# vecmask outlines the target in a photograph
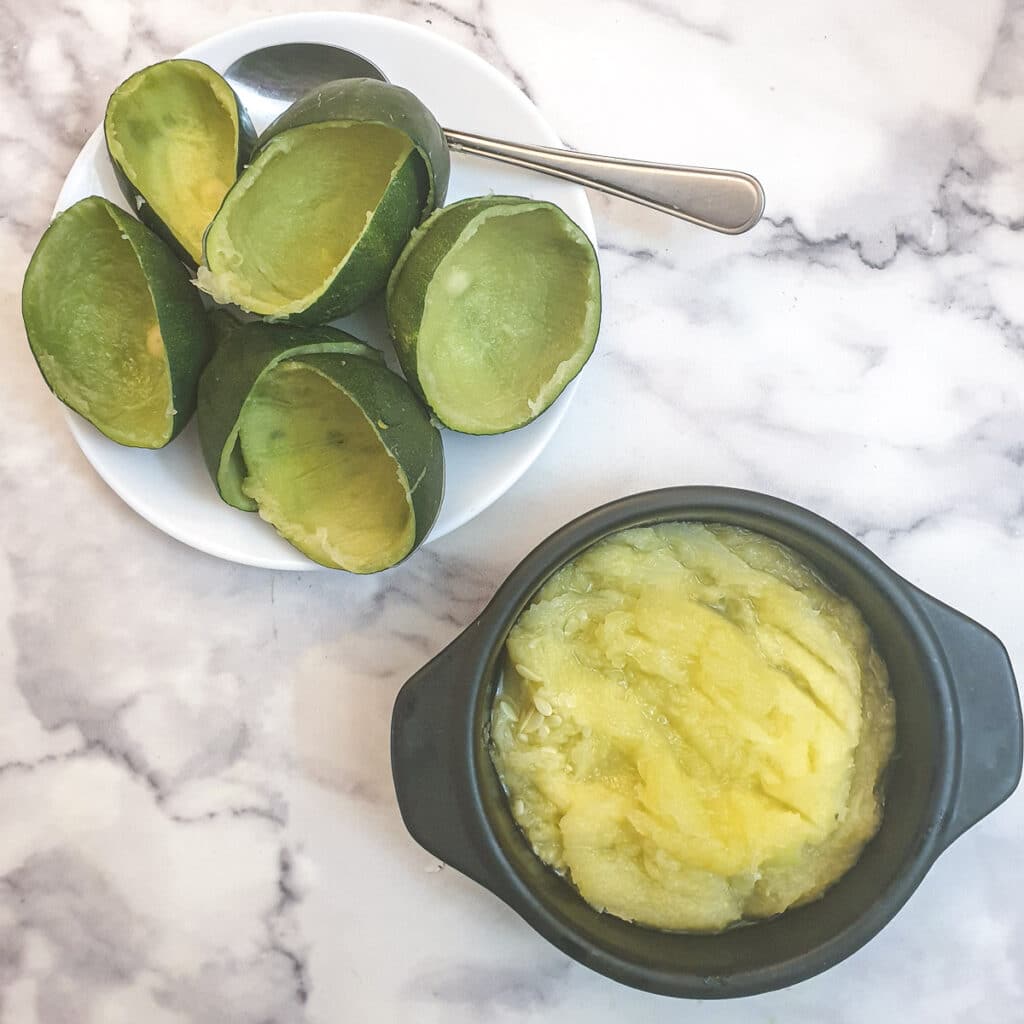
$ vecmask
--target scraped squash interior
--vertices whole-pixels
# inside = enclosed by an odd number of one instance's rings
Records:
[[[491,753],[517,822],[539,857],[571,882],[591,906],[631,921],[666,930],[716,931],[743,920],[765,918],[817,897],[852,866],[881,821],[883,773],[894,743],[894,708],[886,670],[860,613],[789,549],[750,531],[715,524],[671,523],[623,531],[596,544],[555,574],[521,615],[508,636],[506,665],[491,714]]]

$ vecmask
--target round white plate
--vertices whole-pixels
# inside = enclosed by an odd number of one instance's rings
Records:
[[[186,50],[180,56],[200,59],[222,72],[243,53],[274,43],[312,41],[338,44],[357,51],[378,65],[391,81],[414,91],[446,126],[524,142],[559,146],[557,134],[516,86],[479,57],[423,29],[389,19],[353,13],[312,13],[264,19],[213,37]],[[238,511],[220,501],[202,460],[194,421],[169,447],[155,452],[117,446],[69,409],[66,418],[83,453],[107,484],[133,509],[162,531],[197,549],[235,562],[276,569],[309,569],[318,567],[289,545],[255,514]],[[429,539],[440,538],[474,517],[508,490],[537,457],[560,423],[577,384],[573,382],[549,410],[527,427],[496,437],[474,437],[443,431],[447,479],[444,502]],[[447,202],[490,192],[528,196],[558,203],[596,243],[592,213],[583,189],[494,162],[454,154]],[[107,159],[101,125],[88,140],[66,179],[55,208],[56,213],[88,195],[99,194],[127,209]],[[338,323],[359,337],[384,349],[395,366],[379,301]],[[267,124],[256,109],[251,112],[257,131]]]

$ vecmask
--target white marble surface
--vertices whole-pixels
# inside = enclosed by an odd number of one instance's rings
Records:
[[[1018,880],[1024,849],[1024,794],[1019,794],[946,852],[901,915],[863,951],[823,976],[784,992],[732,1003],[685,1004],[628,990],[572,964],[487,893],[431,859],[408,838],[398,818],[388,768],[389,710],[403,679],[468,623],[519,557],[573,514],[634,489],[711,481],[767,490],[810,506],[856,533],[905,576],[995,629],[1022,667],[1021,584],[1024,568],[1024,12],[1020,2],[933,0],[736,4],[718,0],[383,0],[358,4],[244,0],[0,0],[0,290],[3,363],[0,398],[0,1024],[293,1024],[297,1022],[640,1022],[1006,1024],[1024,1020],[1024,904]],[[422,24],[479,52],[522,86],[574,147],[741,167],[761,175],[769,197],[767,221],[742,239],[719,238],[623,204],[594,199],[604,267],[605,319],[598,350],[555,442],[507,497],[472,523],[380,578],[247,570],[189,551],[137,519],[89,470],[33,366],[17,313],[22,273],[74,154],[100,118],[107,93],[129,72],[216,31],[259,16],[312,6],[360,8]]]

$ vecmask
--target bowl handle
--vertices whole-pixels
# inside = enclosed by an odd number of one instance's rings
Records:
[[[434,856],[488,888],[494,889],[471,830],[469,809],[470,765],[464,732],[474,671],[464,663],[471,649],[472,626],[406,682],[398,694],[392,715],[391,746],[393,780],[402,819],[411,836]]]
[[[919,592],[921,606],[936,631],[951,671],[958,704],[961,729],[961,768],[959,785],[945,829],[945,845],[949,844],[988,814],[1011,795],[1022,776],[1022,713],[1019,693],[1007,651],[999,639],[984,627],[928,595]]]

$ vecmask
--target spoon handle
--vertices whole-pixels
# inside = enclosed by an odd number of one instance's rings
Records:
[[[625,199],[633,201],[709,229],[728,234],[740,234],[754,226],[764,211],[764,192],[759,180],[744,172],[653,163],[582,153],[561,149],[521,144],[445,129],[444,133],[450,148],[469,154],[493,159],[557,177]]]

